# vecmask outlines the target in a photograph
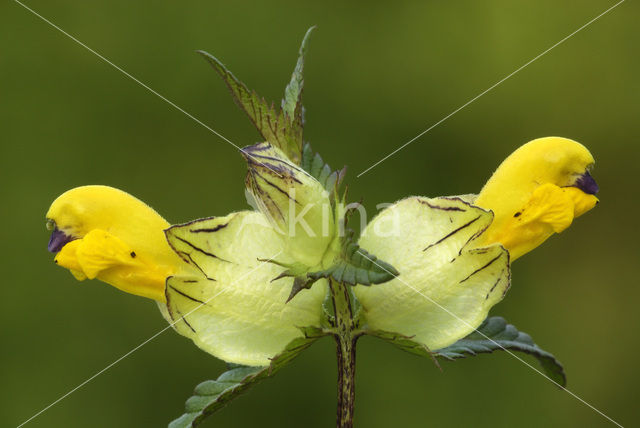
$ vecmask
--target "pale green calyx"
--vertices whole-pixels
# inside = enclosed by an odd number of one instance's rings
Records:
[[[255,199],[260,210],[269,220],[276,230],[284,239],[286,250],[298,262],[310,268],[319,266],[331,241],[334,240],[337,228],[329,193],[320,182],[303,169],[289,160],[281,150],[268,143],[260,143],[243,149],[242,152],[248,162],[248,172],[246,178],[246,187]]]
[[[390,263],[401,273],[389,282],[369,287],[357,286],[355,292],[362,305],[368,329],[400,333],[432,349],[439,349],[447,346],[467,335],[480,325],[487,316],[489,309],[502,299],[510,284],[509,254],[500,244],[477,248],[476,241],[491,223],[493,216],[491,212],[474,206],[458,198],[435,198],[411,197],[395,203],[383,211],[367,225],[359,241],[361,247]]]
[[[326,280],[319,281],[310,289],[298,294],[296,298],[286,303],[293,285],[293,278],[288,278],[272,281],[285,269],[267,260],[277,259],[286,263],[294,263],[292,256],[286,249],[286,239],[273,228],[260,212],[243,211],[220,217],[209,218],[171,227],[166,233],[170,245],[185,262],[194,267],[196,274],[172,276],[167,281],[166,291],[168,315],[179,333],[191,338],[200,348],[225,361],[252,366],[268,365],[271,357],[282,351],[288,343],[301,335],[299,327],[320,326],[322,321],[321,304],[326,292]]]

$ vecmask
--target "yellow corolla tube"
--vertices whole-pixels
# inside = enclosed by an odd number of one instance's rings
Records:
[[[56,253],[55,262],[70,270],[78,280],[97,278],[125,292],[165,302],[165,279],[178,272],[184,263],[168,244],[164,232],[170,225],[155,211],[143,202],[125,192],[108,186],[93,185],[74,188],[64,193],[53,202],[46,215],[48,227],[53,231],[48,246],[49,251]]]
[[[599,188],[589,172],[595,161],[588,149],[576,141],[559,137],[547,137],[534,140],[520,147],[499,166],[476,199],[474,205],[493,211],[494,218],[490,226],[482,236],[482,244],[500,243],[508,250],[512,261],[540,245],[553,234],[561,232],[571,225],[573,219],[592,209],[598,201],[595,195]]]

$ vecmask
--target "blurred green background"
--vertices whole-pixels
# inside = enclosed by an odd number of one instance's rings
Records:
[[[412,194],[433,196],[477,192],[501,160],[520,144],[537,137],[559,134],[587,144],[597,160],[594,174],[601,187],[601,204],[566,231],[513,264],[512,289],[491,314],[504,316],[564,362],[571,391],[627,427],[638,423],[637,387],[640,376],[639,302],[638,193],[640,64],[638,22],[640,7],[629,0],[360,178],[359,173],[609,7],[613,1],[567,1],[336,2],[102,1],[85,2],[29,0],[26,4],[240,146],[256,143],[259,137],[215,73],[193,50],[204,49],[219,57],[241,79],[268,99],[279,101],[294,65],[299,42],[309,25],[319,25],[311,41],[306,70],[306,138],[334,166],[348,164],[351,201],[363,198],[370,214],[378,202],[390,202]],[[96,281],[80,282],[51,262],[43,217],[51,201],[63,191],[82,184],[106,184],[122,188],[149,203],[173,223],[247,208],[242,190],[245,164],[235,149],[12,1],[0,5],[0,221],[3,309],[0,313],[0,426],[16,426],[166,326],[153,302],[127,295]],[[497,354],[444,364],[441,373],[429,361],[402,352],[382,342],[366,338],[359,343],[356,415],[357,427],[612,426],[610,422],[509,355]],[[192,343],[169,330],[29,423],[28,427],[120,427],[163,426],[178,415],[196,383],[219,375],[225,364],[198,350]],[[334,425],[336,372],[333,343],[328,338],[317,343],[277,376],[265,382],[206,422],[209,427],[292,426],[325,427]]]

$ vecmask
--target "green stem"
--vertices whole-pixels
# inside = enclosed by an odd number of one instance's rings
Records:
[[[335,312],[334,337],[336,342],[338,370],[338,379],[337,428],[353,428],[355,392],[356,343],[359,335],[355,333],[356,327],[356,321],[353,316],[352,304],[349,292],[348,285],[338,283],[331,280],[330,285],[331,295]]]

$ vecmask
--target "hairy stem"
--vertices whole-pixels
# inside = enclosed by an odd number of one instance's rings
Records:
[[[355,373],[356,351],[356,339],[349,341],[344,341],[336,338],[337,344],[338,368],[338,393],[337,416],[337,428],[353,428],[353,420],[355,396]]]
[[[349,286],[331,281],[331,294],[335,313],[334,338],[336,342],[338,370],[338,379],[337,428],[353,428],[355,392],[356,343],[359,336],[354,333],[356,327],[356,321],[353,316],[352,303],[349,292]]]

